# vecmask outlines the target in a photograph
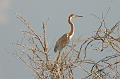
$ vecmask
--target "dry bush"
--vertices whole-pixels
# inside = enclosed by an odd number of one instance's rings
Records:
[[[75,77],[76,71],[75,69],[79,70],[82,74],[82,72],[86,73],[85,75],[79,78],[80,79],[119,79],[120,77],[120,33],[120,21],[119,21],[112,26],[111,28],[107,28],[106,23],[104,18],[100,19],[100,25],[93,35],[87,38],[82,41],[80,41],[79,36],[76,40],[72,41],[71,42],[61,53],[62,54],[58,55],[49,49],[54,47],[49,47],[47,37],[47,30],[46,25],[47,27],[47,23],[43,22],[43,31],[41,35],[37,34],[37,32],[31,27],[33,27],[24,17],[18,16],[17,18],[22,22],[24,23],[27,28],[27,31],[22,31],[24,37],[21,42],[17,43],[17,47],[18,47],[17,51],[19,51],[17,54],[18,57],[33,71],[36,77],[36,79],[75,79],[78,77]],[[104,57],[101,57],[97,60],[94,58],[89,57],[89,54],[92,54],[91,51],[95,51],[95,53],[104,55]],[[111,50],[112,54],[104,54],[106,49]],[[53,58],[50,57],[51,54],[55,54],[57,55]]]

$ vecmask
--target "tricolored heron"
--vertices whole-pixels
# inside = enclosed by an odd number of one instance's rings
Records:
[[[73,36],[75,31],[75,27],[72,21],[73,18],[78,17],[84,17],[82,16],[77,15],[73,14],[70,14],[68,18],[68,24],[69,22],[71,29],[69,30],[71,31],[65,34],[57,40],[56,44],[54,48],[54,51],[57,52],[57,51],[61,52],[64,47],[68,44],[70,40]]]

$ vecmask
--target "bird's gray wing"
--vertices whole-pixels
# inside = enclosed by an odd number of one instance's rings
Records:
[[[60,37],[56,43],[54,50],[56,53],[58,49],[60,52],[68,43],[69,42],[69,38],[68,38],[67,34],[64,34],[61,38]]]

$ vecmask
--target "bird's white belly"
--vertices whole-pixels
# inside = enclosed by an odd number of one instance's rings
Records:
[[[70,37],[70,39],[73,37],[74,33],[74,31]]]

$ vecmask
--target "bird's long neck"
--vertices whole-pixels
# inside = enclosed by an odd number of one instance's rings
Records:
[[[72,17],[70,17],[68,18],[68,22],[70,25],[71,29],[69,33],[68,33],[71,38],[74,34],[75,28],[75,27],[73,23],[72,22]]]

